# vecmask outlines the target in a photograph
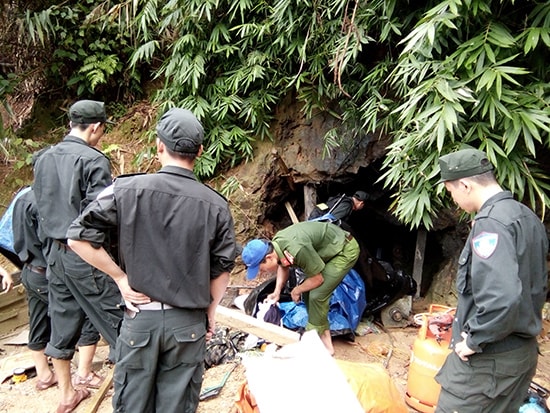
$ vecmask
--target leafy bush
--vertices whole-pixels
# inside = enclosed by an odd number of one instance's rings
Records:
[[[547,180],[534,160],[539,152],[549,146],[550,126],[549,89],[550,3],[541,1],[461,0],[402,2],[395,0],[352,1],[230,0],[128,0],[117,3],[91,1],[66,1],[39,13],[29,13],[25,21],[30,37],[37,42],[49,38],[55,45],[49,71],[59,84],[77,87],[75,94],[97,93],[99,89],[137,91],[148,75],[164,83],[154,97],[161,111],[174,105],[191,109],[203,123],[208,134],[205,142],[207,150],[197,167],[196,174],[206,178],[253,156],[253,141],[270,138],[270,126],[275,110],[289,96],[298,101],[307,118],[324,111],[341,120],[345,136],[360,139],[369,131],[390,135],[393,143],[388,146],[381,179],[394,196],[393,213],[407,225],[431,227],[437,210],[448,202],[441,185],[436,186],[439,156],[466,144],[484,149],[497,168],[501,183],[542,213],[549,204]],[[341,149],[335,129],[325,135],[325,154]]]

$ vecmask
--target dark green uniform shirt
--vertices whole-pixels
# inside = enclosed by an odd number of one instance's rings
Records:
[[[14,205],[13,218],[14,248],[20,259],[24,263],[32,264],[33,266],[45,268],[47,265],[43,248],[43,244],[39,236],[39,223],[37,211],[35,205],[35,199],[33,190],[31,189],[19,197]]]
[[[34,168],[35,179],[33,187],[42,228],[45,235],[53,239],[64,240],[69,225],[100,192],[112,183],[110,164],[108,158],[98,150],[89,146],[85,141],[77,137],[69,135],[61,142],[41,153],[35,161]]]
[[[468,333],[467,346],[478,352],[498,346],[503,340],[513,338],[535,338],[541,331],[541,313],[547,292],[547,269],[546,258],[548,250],[548,238],[544,226],[541,221],[529,208],[513,199],[510,192],[504,191],[493,196],[484,204],[476,216],[475,221],[467,242],[460,256],[457,277],[457,288],[459,295],[451,345],[461,340],[460,334],[464,331]]]
[[[280,231],[273,237],[272,241],[275,250],[280,258],[284,257],[294,266],[301,268],[307,276],[312,276],[322,272],[326,263],[342,251],[345,245],[348,233],[332,223],[316,222],[302,222],[292,225]]]
[[[113,228],[118,228],[118,240],[121,266],[127,274],[130,286],[156,300],[179,308],[192,309],[206,309],[210,303],[210,281],[224,272],[233,270],[236,253],[236,246],[233,220],[226,200],[212,189],[197,181],[190,170],[174,166],[165,166],[158,173],[117,178],[114,184],[86,209],[72,224],[67,234],[68,238],[84,240],[97,244],[103,244],[106,233]]]

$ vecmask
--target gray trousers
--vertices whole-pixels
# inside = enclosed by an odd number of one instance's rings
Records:
[[[143,311],[133,314],[125,314],[116,348],[116,362],[114,376],[114,386],[113,407],[115,412],[166,413],[195,413],[199,402],[199,396],[203,378],[205,350],[206,320],[206,310],[167,309],[169,310]]]
[[[122,299],[116,283],[107,275],[96,269],[84,261],[75,253],[66,247],[54,242],[48,255],[49,305],[52,332],[50,340],[47,345],[45,354],[54,358],[71,360],[83,326],[88,319],[113,349],[115,346],[119,327],[123,313],[120,307]]]
[[[21,279],[22,284],[25,286],[27,295],[29,320],[29,326],[28,349],[35,351],[44,350],[50,338],[51,328],[48,305],[48,281],[45,274],[38,273],[31,270],[25,265],[22,270]],[[99,333],[87,318],[82,328],[80,337],[78,343],[79,346],[86,346],[96,344],[100,339]]]
[[[471,356],[468,361],[462,361],[454,351],[450,353],[436,377],[442,387],[435,413],[502,413],[517,412],[527,396],[529,385],[536,371],[538,356],[538,348],[536,340],[526,341],[526,345],[513,350],[494,354],[477,353]]]

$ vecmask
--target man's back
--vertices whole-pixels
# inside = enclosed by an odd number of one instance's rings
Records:
[[[349,216],[353,209],[353,205],[351,197],[347,196],[344,194],[331,197],[324,203],[318,204],[311,213],[307,219],[310,220],[317,218],[329,213],[337,220],[346,220]]]
[[[87,205],[106,187],[111,184],[111,177],[109,161],[101,152],[89,146],[82,139],[69,135],[61,142],[40,154],[35,161],[34,168],[35,181],[33,187],[43,230],[45,235],[53,239],[65,239],[67,230],[70,224]]]
[[[206,308],[210,302],[209,291],[210,278],[232,267],[234,248],[233,222],[226,200],[213,190],[196,181],[190,170],[166,165],[159,173],[116,179],[113,190],[116,202],[120,252],[131,287],[155,299],[182,308]],[[154,280],[144,275],[154,273],[165,275]]]

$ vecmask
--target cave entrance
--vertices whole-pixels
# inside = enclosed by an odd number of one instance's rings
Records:
[[[442,250],[435,237],[427,236],[425,230],[412,230],[399,222],[390,212],[392,199],[389,192],[384,190],[381,183],[376,182],[380,175],[379,166],[373,164],[366,167],[360,167],[356,173],[333,179],[328,178],[320,182],[309,182],[293,183],[292,188],[280,188],[269,192],[273,195],[278,194],[277,199],[267,199],[265,218],[273,223],[278,228],[283,228],[293,223],[284,204],[289,203],[300,221],[305,221],[315,203],[325,202],[330,197],[345,194],[350,196],[359,190],[367,192],[369,196],[363,209],[352,213],[348,221],[358,239],[377,260],[388,263],[396,270],[415,277],[420,282],[417,289],[419,295],[424,297],[430,286],[434,275],[442,265],[443,257]],[[419,254],[423,253],[422,265],[418,269],[418,258],[415,266],[415,257],[417,249]],[[287,186],[288,180],[277,180],[279,185]],[[312,205],[305,205],[312,202]]]

